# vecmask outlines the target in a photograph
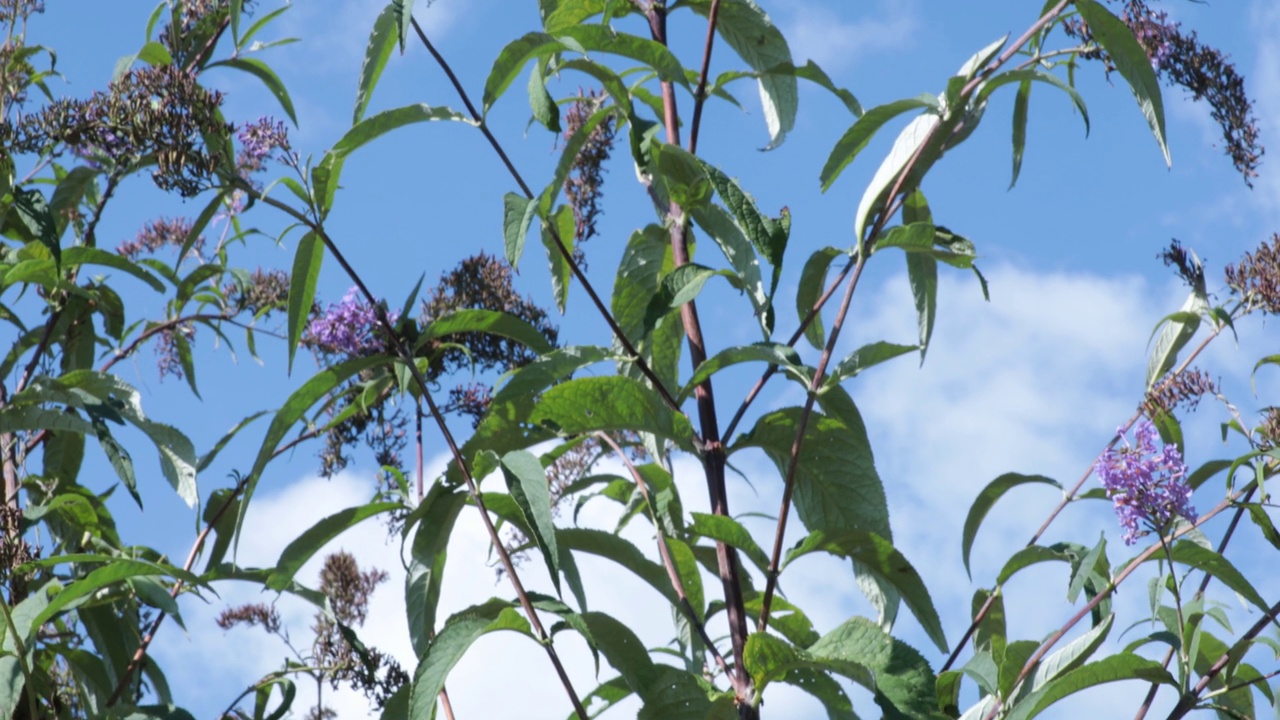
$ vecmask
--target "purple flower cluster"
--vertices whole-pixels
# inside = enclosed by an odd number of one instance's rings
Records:
[[[237,158],[237,167],[242,176],[246,176],[261,169],[265,161],[275,149],[281,149],[287,152],[289,148],[286,130],[283,122],[273,122],[273,118],[265,115],[255,122],[244,125],[236,135],[242,146]]]
[[[1194,522],[1198,516],[1190,503],[1191,490],[1184,480],[1187,469],[1175,445],[1161,445],[1155,427],[1145,419],[1135,430],[1136,447],[1130,445],[1122,429],[1117,432],[1125,447],[1113,447],[1104,452],[1095,465],[1095,469],[1108,495],[1113,501],[1116,514],[1125,531],[1123,538],[1126,545],[1132,545],[1149,530],[1163,531],[1176,515]]]
[[[1135,8],[1131,7],[1126,12],[1126,20],[1134,32],[1137,39],[1147,53],[1154,68],[1159,71],[1170,57],[1173,51],[1171,40],[1177,36],[1179,24],[1175,22],[1170,22],[1166,12],[1152,10],[1146,7]]]
[[[378,324],[375,309],[358,297],[358,289],[353,287],[344,296],[340,303],[332,305],[309,323],[304,341],[325,353],[358,356],[379,352],[385,347],[377,333]],[[387,314],[390,322],[395,323],[398,318],[398,312],[392,312]]]

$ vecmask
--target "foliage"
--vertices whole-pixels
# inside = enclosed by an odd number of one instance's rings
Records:
[[[949,638],[916,563],[894,546],[888,503],[863,417],[847,388],[868,368],[930,347],[937,317],[940,266],[972,271],[985,293],[975,242],[935,221],[922,187],[929,171],[977,130],[996,91],[1013,91],[1013,181],[1017,180],[1026,146],[1029,96],[1036,83],[1061,92],[1091,122],[1074,77],[1089,59],[1126,81],[1167,159],[1162,78],[1209,102],[1234,164],[1249,182],[1262,156],[1250,102],[1226,57],[1139,0],[1116,12],[1096,0],[1050,1],[1021,35],[982,47],[933,93],[866,108],[814,63],[796,66],[784,35],[753,0],[539,0],[541,26],[504,45],[475,103],[416,20],[412,1],[390,0],[371,30],[350,128],[322,157],[301,157],[274,116],[230,123],[202,74],[223,67],[261,82],[294,125],[297,113],[286,86],[258,53],[291,42],[256,40],[283,11],[237,0],[174,0],[157,6],[138,52],[120,61],[112,84],[82,100],[52,97],[53,50],[27,43],[27,20],[41,2],[0,2],[11,40],[0,55],[0,317],[16,338],[0,365],[1,577],[0,718],[188,718],[147,649],[167,616],[181,625],[183,603],[226,582],[247,582],[315,604],[312,643],[295,646],[270,602],[228,608],[219,624],[256,626],[282,639],[293,657],[230,701],[221,717],[282,718],[296,706],[298,678],[362,689],[386,718],[452,716],[445,682],[476,640],[499,630],[504,642],[537,642],[564,688],[565,710],[583,720],[631,695],[641,700],[640,718],[760,718],[769,687],[787,683],[815,696],[832,718],[856,718],[849,688],[860,685],[885,718],[1032,718],[1065,697],[1108,682],[1139,681],[1158,691],[1177,697],[1170,718],[1201,710],[1248,718],[1274,694],[1254,652],[1279,611],[1222,553],[1246,515],[1262,540],[1280,549],[1265,488],[1280,459],[1275,407],[1252,428],[1192,360],[1250,314],[1277,314],[1278,239],[1227,267],[1224,304],[1209,296],[1201,261],[1175,242],[1163,256],[1192,289],[1186,303],[1157,326],[1139,405],[1074,486],[1014,472],[995,478],[972,504],[960,543],[965,570],[977,532],[1008,491],[1023,485],[1061,489],[1062,503],[989,586],[977,590],[963,638]],[[349,240],[330,231],[346,160],[370,143],[416,123],[458,123],[480,132],[521,191],[502,196],[503,258],[478,250],[422,293],[422,280],[395,305],[367,285]],[[738,104],[729,89],[742,78],[756,81],[771,150],[796,127],[800,79],[827,90],[855,116],[817,172],[826,192],[897,117],[909,116],[860,195],[848,246],[819,249],[794,272],[790,212],[764,210],[726,165],[697,153],[712,99]],[[285,347],[291,369],[299,346],[313,353],[316,366],[274,411],[246,406],[246,419],[204,453],[179,427],[146,415],[143,396],[115,368],[150,343],[161,375],[182,379],[199,398],[194,345],[198,331],[229,345],[240,329],[251,355],[263,336]],[[289,544],[274,567],[241,567],[235,553],[260,481],[277,457],[314,440],[328,475],[368,448],[383,470],[369,502],[326,516]],[[359,639],[372,593],[387,575],[346,553],[329,554],[315,589],[298,572],[342,532],[380,518],[407,548],[406,624],[418,661],[411,671]],[[141,508],[151,477],[134,460],[140,440],[154,446],[165,481],[199,516],[203,527],[183,565],[125,537],[86,469],[86,446],[96,442],[125,491]],[[875,341],[840,359],[834,354],[868,263],[904,256],[917,319],[912,345]],[[584,243],[596,234],[607,162],[625,152],[656,216],[635,222],[610,295],[587,279]],[[649,649],[621,620],[590,609],[580,556],[610,559],[658,592],[647,612],[673,611],[672,643]],[[815,552],[844,560],[877,615],[816,628],[802,608],[822,599],[781,596],[778,584],[790,563]],[[439,607],[448,545],[456,526],[479,517],[511,595],[457,610]],[[1042,561],[1067,564],[1069,617],[1042,641],[1008,637],[1003,595],[1008,579]],[[373,112],[370,100],[394,49],[418,40],[447,75],[462,109],[424,103]],[[490,121],[526,69],[531,116],[561,148],[551,177],[538,189],[519,172]],[[96,230],[108,205],[142,173],[164,191],[204,201],[196,218],[150,218],[115,252],[102,248]],[[773,534],[756,536],[734,514],[726,475],[736,454],[756,448],[773,460],[784,488]],[[593,345],[563,345],[549,314],[513,282],[531,231],[542,240],[558,309],[599,314],[610,334]],[[1064,505],[1109,497],[1130,543],[1154,538],[1134,556],[1115,564],[1106,543],[1039,542]],[[1238,458],[1185,467],[1179,415],[1205,396],[1220,400],[1251,450]],[[1150,585],[1152,633],[1101,654],[1117,621],[1111,596],[1152,558],[1159,561]],[[723,347],[697,310],[706,286],[724,282],[738,292],[759,343]],[[257,231],[243,222],[250,212],[290,223],[277,240],[295,249],[291,269],[235,267],[233,257]],[[237,459],[231,484],[210,490],[206,470],[234,437],[269,415],[254,457]],[[607,677],[593,690],[573,686],[558,650],[567,632],[582,638]],[[743,364],[761,372],[727,424],[713,390],[719,372]],[[1213,579],[1259,612],[1255,626],[1234,632],[1207,594]],[[894,625],[904,604],[946,661],[936,670]],[[668,25],[706,26],[701,66],[687,67]],[[778,375],[804,388],[801,405],[755,411]],[[577,526],[578,509],[597,498],[619,506],[614,530]],[[434,426],[453,458],[441,477],[424,477],[423,446]],[[353,288],[336,304],[316,298],[324,262],[336,263]],[[621,534],[628,523],[648,523],[655,545],[648,553]],[[741,69],[710,78],[709,56],[719,43]],[[142,291],[164,298],[159,315],[136,321]],[[706,487],[708,513],[686,512],[682,495]],[[1194,492],[1225,472],[1225,495],[1216,501]],[[522,578],[546,573],[556,596],[527,590]],[[696,459],[702,481],[675,475],[679,457]],[[458,440],[448,414],[471,419],[470,438]],[[574,94],[554,97],[560,75],[585,84]],[[819,353],[812,366],[796,350],[802,337]],[[332,717],[320,695],[307,717]],[[1104,487],[1083,490],[1095,467]],[[1228,517],[1217,547],[1207,538]]]

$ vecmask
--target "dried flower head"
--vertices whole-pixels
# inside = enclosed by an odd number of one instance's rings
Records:
[[[1094,467],[1107,494],[1113,501],[1116,514],[1125,531],[1123,538],[1126,545],[1132,545],[1149,531],[1163,532],[1175,517],[1180,516],[1194,522],[1198,516],[1190,503],[1191,490],[1184,480],[1187,469],[1176,446],[1160,443],[1155,426],[1143,419],[1135,429],[1135,446],[1131,446],[1122,428],[1116,432],[1121,442],[1105,451]]]
[[[1166,267],[1173,267],[1186,284],[1194,289],[1201,289],[1205,288],[1203,264],[1193,253],[1184,248],[1177,239],[1172,239],[1169,247],[1158,255]]]
[[[1280,233],[1272,236],[1270,244],[1264,243],[1251,253],[1246,253],[1238,265],[1228,265],[1225,270],[1226,284],[1252,309],[1259,309],[1268,314],[1280,314]]]
[[[610,157],[616,131],[614,118],[610,115],[593,128],[573,161],[570,172],[564,183],[565,194],[573,211],[575,220],[574,256],[576,261],[583,263],[584,259],[581,244],[596,234],[596,221],[601,212],[599,204],[602,194],[604,164]],[[581,95],[570,107],[565,115],[564,137],[568,139],[576,135],[586,122],[603,104],[603,95],[595,90]]]
[[[1195,101],[1204,100],[1209,104],[1211,116],[1221,129],[1227,154],[1250,188],[1265,150],[1260,143],[1258,123],[1242,77],[1226,55],[1219,50],[1201,43],[1194,31],[1184,33],[1179,24],[1169,20],[1165,12],[1152,10],[1145,0],[1125,0],[1123,18],[1133,31],[1158,73],[1168,84],[1185,88]],[[1094,39],[1085,23],[1074,18],[1065,24],[1066,33],[1087,43],[1093,43]],[[1104,60],[1109,71],[1115,67],[1105,52],[1096,46],[1081,55],[1086,58]]]
[[[1258,428],[1258,432],[1261,437],[1261,449],[1269,450],[1280,446],[1280,407],[1273,406],[1264,409],[1263,419]]]
[[[52,154],[61,146],[106,171],[124,174],[146,160],[155,160],[153,179],[162,190],[174,190],[188,198],[211,186],[219,168],[229,164],[204,146],[204,136],[219,137],[230,133],[231,127],[220,119],[219,110],[223,95],[199,86],[194,75],[172,65],[131,69],[111,84],[106,92],[96,92],[87,100],[59,99],[35,114],[24,116],[12,123],[0,123],[0,143],[15,153]]]
[[[194,226],[192,220],[185,218],[162,218],[147,222],[132,240],[125,241],[117,247],[117,252],[131,260],[136,260],[144,254],[153,254],[166,247],[181,248],[186,241]],[[197,257],[204,243],[204,238],[201,234],[192,246],[191,254]]]
[[[167,328],[160,332],[154,348],[157,358],[157,366],[160,378],[170,375],[179,380],[184,379],[183,361],[183,344],[189,344],[195,338],[196,328],[189,323],[182,323]],[[186,352],[190,353],[189,347]]]
[[[1201,398],[1206,395],[1216,395],[1219,387],[1207,374],[1197,368],[1170,375],[1150,390],[1143,402],[1142,409],[1146,417],[1153,418],[1163,414],[1171,414],[1180,406],[1188,410],[1194,410]]]
[[[288,273],[281,270],[264,271],[258,268],[252,272],[245,283],[237,282],[224,287],[224,293],[229,299],[229,303],[235,312],[248,311],[256,317],[261,316],[265,317],[275,310],[283,309],[287,303],[290,279]]]
[[[216,624],[225,631],[240,625],[261,627],[270,634],[276,634],[281,631],[282,620],[275,606],[261,603],[253,603],[230,608],[223,610],[216,619]]]

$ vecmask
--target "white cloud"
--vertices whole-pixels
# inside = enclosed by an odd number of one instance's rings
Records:
[[[831,75],[850,69],[863,57],[890,48],[903,49],[919,22],[914,2],[899,2],[877,3],[877,15],[856,20],[846,19],[834,8],[844,6],[823,4],[805,0],[792,0],[782,3],[778,21],[788,39],[793,55],[799,64],[811,58]]]

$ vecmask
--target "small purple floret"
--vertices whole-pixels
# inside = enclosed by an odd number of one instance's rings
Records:
[[[1161,444],[1153,424],[1144,420],[1134,429],[1136,446],[1131,446],[1122,429],[1117,432],[1125,447],[1113,447],[1104,452],[1095,465],[1095,469],[1108,495],[1113,501],[1116,514],[1125,531],[1123,538],[1126,545],[1132,545],[1150,530],[1162,532],[1177,515],[1194,522],[1198,517],[1190,502],[1192,491],[1185,481],[1187,469],[1176,446]]]

